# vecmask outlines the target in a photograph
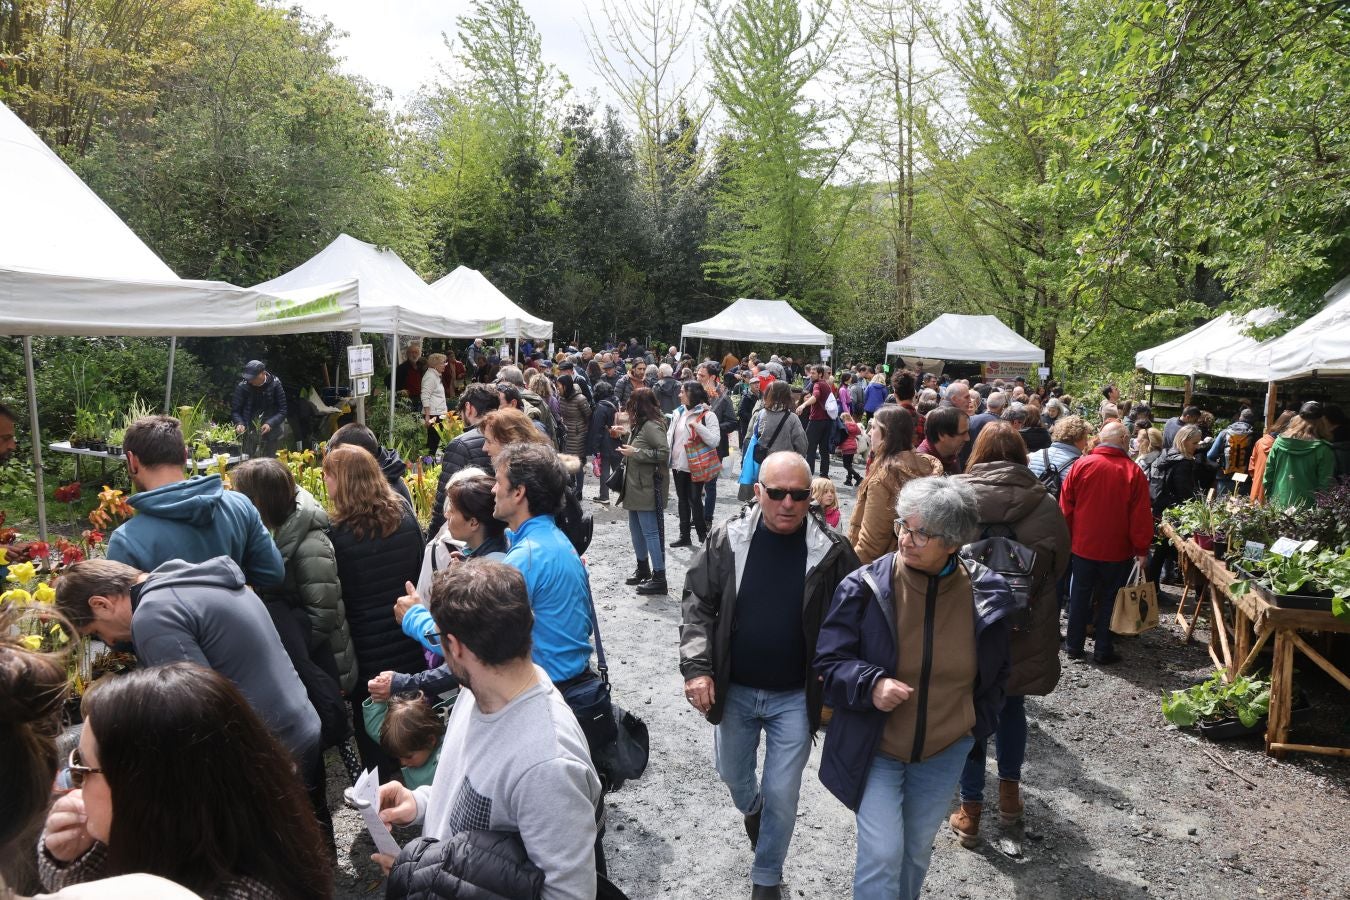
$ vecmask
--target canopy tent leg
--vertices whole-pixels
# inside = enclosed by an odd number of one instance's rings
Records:
[[[362,424],[366,424],[365,409],[365,401],[363,396],[355,398],[355,414],[357,423]],[[353,344],[360,344],[362,339],[361,334],[361,329],[358,327],[352,329]],[[349,383],[353,383],[349,371],[348,376]]]
[[[1194,376],[1189,374],[1186,378],[1183,400],[1183,412],[1185,407],[1192,405],[1192,398],[1194,387]]]
[[[1265,404],[1265,426],[1267,430],[1272,426],[1277,415],[1278,403],[1278,386],[1276,382],[1272,381],[1268,383],[1268,389]]]
[[[171,402],[176,350],[176,336],[171,336],[170,340],[169,349],[167,371],[165,400],[164,403],[164,414],[169,415],[172,408]]]
[[[39,423],[31,336],[23,336],[23,347],[27,385],[27,397],[30,416],[30,432],[34,465],[38,520],[39,541],[47,542],[48,535],[45,502],[45,489],[41,448],[41,435]]]
[[[397,389],[397,368],[400,361],[399,354],[399,333],[397,321],[395,321],[393,336],[390,382],[389,417],[389,437],[386,446],[393,447],[395,423],[395,412]]]

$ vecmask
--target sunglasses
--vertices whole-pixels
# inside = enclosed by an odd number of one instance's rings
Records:
[[[790,496],[793,501],[801,502],[809,499],[810,495],[810,487],[798,489],[780,488],[769,487],[761,482],[760,486],[770,499],[776,501],[781,501]]]
[[[85,766],[79,763],[78,748],[74,748],[70,753],[66,769],[69,774],[71,786],[77,789],[82,788],[87,777],[94,774],[102,774],[104,769]]]

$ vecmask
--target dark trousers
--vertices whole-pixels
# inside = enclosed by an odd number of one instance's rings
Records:
[[[850,453],[841,455],[843,466],[846,472],[845,485],[855,483],[860,484],[862,479],[860,475],[854,470],[853,465],[856,454]]]
[[[608,501],[610,493],[608,483],[612,470],[612,462],[611,457],[602,452],[599,456],[600,463],[599,488],[598,498],[603,501]]]
[[[806,457],[808,467],[814,472],[816,467],[817,451],[820,455],[820,475],[825,477],[829,476],[830,456],[830,440],[834,427],[834,422],[827,418],[819,420],[808,420],[806,433],[808,446]]]
[[[433,426],[427,426],[426,430],[427,434],[428,452],[429,456],[435,457],[440,446],[441,441],[440,432]]]
[[[681,539],[688,538],[692,527],[702,542],[706,537],[707,529],[703,501],[704,483],[692,481],[690,473],[686,471],[672,470],[672,474],[677,496],[678,519]]]
[[[1116,593],[1127,582],[1133,563],[1132,559],[1116,562],[1106,562],[1090,560],[1071,554],[1071,574],[1069,608],[1066,645],[1070,651],[1081,653],[1084,647],[1088,619],[1092,619],[1094,626],[1094,657],[1100,659],[1112,653],[1112,637],[1110,626]],[[1092,609],[1096,602],[1095,615]]]
[[[572,492],[579,502],[582,498],[582,492],[589,460],[582,456],[581,464],[576,473],[572,479]]]
[[[703,483],[703,494],[704,516],[705,524],[709,526],[713,522],[717,496],[718,479]]]

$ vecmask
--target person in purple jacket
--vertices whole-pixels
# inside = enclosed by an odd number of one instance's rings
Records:
[[[940,478],[915,479],[903,487],[896,506],[899,548],[851,574],[840,584],[820,631],[814,665],[823,679],[824,701],[835,710],[824,744],[820,773],[822,783],[856,815],[857,847],[853,897],[857,900],[919,896],[930,860],[933,839],[947,812],[962,769],[973,743],[993,732],[1009,672],[1009,616],[1020,607],[1003,577],[958,555],[959,548],[979,534],[978,499],[968,484]]]

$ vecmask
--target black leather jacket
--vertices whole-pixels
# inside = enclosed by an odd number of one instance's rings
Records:
[[[529,860],[519,834],[512,832],[478,830],[462,832],[443,842],[421,837],[404,847],[389,874],[385,897],[389,900],[499,900],[503,898],[530,900],[541,897],[545,874]]]

